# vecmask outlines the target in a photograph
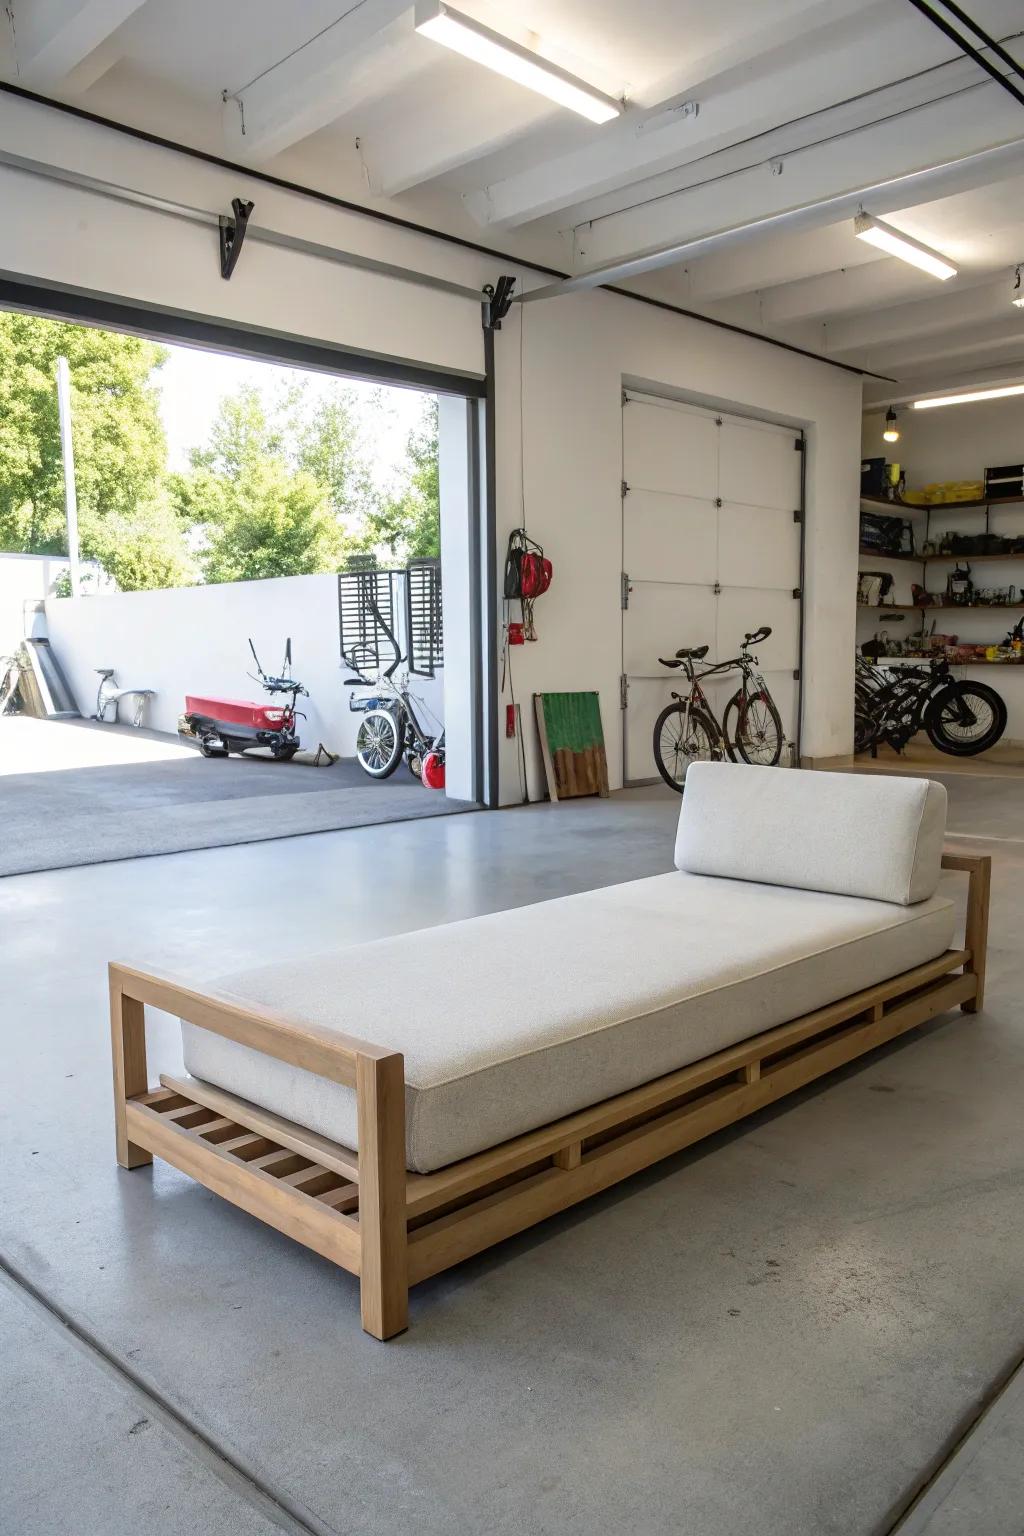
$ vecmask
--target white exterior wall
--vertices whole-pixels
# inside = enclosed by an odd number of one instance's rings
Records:
[[[39,620],[33,620],[27,606],[39,603],[51,593],[58,576],[68,565],[67,556],[41,556],[12,553],[0,553],[0,657],[11,654],[25,637],[39,631]]]
[[[524,458],[527,525],[555,561],[554,585],[537,606],[538,643],[515,652],[515,680],[526,729],[532,794],[543,787],[529,695],[535,690],[599,689],[612,785],[621,783],[620,652],[621,434],[620,395],[623,382],[804,426],[808,432],[808,508],[804,754],[821,759],[848,752],[852,744],[852,674],[857,556],[857,484],[861,389],[858,377],[760,342],[602,292],[542,302],[527,309],[521,445],[518,310],[496,338],[498,533],[500,562],[508,531],[520,521],[520,449]],[[171,217],[0,168],[0,271],[88,288],[103,293],[477,373],[484,367],[479,309],[476,303],[276,249],[247,244],[230,283],[220,279],[215,233]],[[256,222],[479,287],[517,266],[352,215],[88,124],[70,121],[42,107],[0,97],[0,146],[47,160],[196,206],[227,210],[233,195],[253,198]],[[499,728],[502,799],[519,797],[515,744],[507,741]],[[527,287],[539,281],[527,271],[518,274]]]
[[[875,412],[864,415],[862,448],[863,456],[884,456],[906,469],[908,488],[949,480],[983,480],[985,468],[1024,462],[1024,396],[920,412],[900,412],[900,441],[892,446],[881,439],[883,417]],[[968,611],[937,609],[925,615],[929,627],[933,619],[941,632],[954,633],[966,643],[998,643],[1021,616],[1020,610]],[[989,684],[1003,696],[1008,712],[1005,741],[1024,744],[1024,669],[983,665],[958,669],[958,674]],[[988,562],[981,556],[964,556],[978,587],[1016,587],[1024,603],[1024,560]],[[939,506],[932,511],[931,526],[933,539],[953,530],[970,534],[984,532],[984,512],[943,512]],[[920,626],[920,615],[910,614],[899,624],[872,609],[859,611],[858,639],[865,640],[884,627],[899,638]],[[901,562],[868,561],[866,556],[860,563],[893,570],[895,581],[892,595],[897,603],[911,602],[910,582],[921,580],[920,568]],[[1024,505],[993,510],[990,517],[991,531],[1006,536],[1024,537],[1024,509]],[[927,567],[927,587],[941,592],[952,565],[943,563]],[[924,540],[924,519],[913,520],[918,543]]]
[[[48,600],[45,611],[52,646],[84,716],[95,712],[98,679],[94,669],[114,666],[119,687],[141,686],[157,689],[144,718],[146,726],[175,733],[187,692],[269,703],[269,697],[247,674],[256,672],[247,643],[251,636],[266,673],[280,670],[286,637],[292,637],[293,674],[308,687],[310,698],[298,701],[308,720],[299,722],[302,746],[314,749],[321,740],[331,751],[352,757],[359,717],[348,709],[349,690],[342,683],[349,673],[340,658],[337,578],[331,574],[165,590]],[[422,696],[436,715],[443,718],[443,672],[434,679],[411,679],[412,693]]]

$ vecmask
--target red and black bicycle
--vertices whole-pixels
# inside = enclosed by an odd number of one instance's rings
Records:
[[[761,643],[771,635],[771,627],[763,626],[755,632],[746,634],[738,657],[706,666],[698,673],[694,666],[705,658],[710,647],[680,648],[672,659],[658,658],[663,666],[682,670],[690,683],[688,694],[672,693],[673,702],[660,713],[654,726],[654,755],[660,775],[670,787],[682,793],[689,764],[695,760],[727,759],[771,767],[780,763],[785,739],[781,717],[750,647]],[[742,674],[740,686],[726,703],[720,723],[701,686],[702,680],[738,669]]]

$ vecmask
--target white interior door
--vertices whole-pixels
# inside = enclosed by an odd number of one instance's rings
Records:
[[[798,439],[791,428],[725,417],[720,430],[720,526],[718,580],[722,589],[718,602],[717,644],[721,655],[736,654],[744,635],[767,624],[773,633],[754,651],[781,716],[787,741],[795,741],[798,719],[794,673],[800,668],[800,600],[794,596],[800,586],[802,454],[794,447]]]
[[[736,655],[745,634],[768,624],[773,634],[755,652],[782,717],[787,739],[794,740],[799,710],[795,675],[800,665],[800,602],[793,597],[800,580],[801,459],[792,429],[729,417],[696,407],[629,397],[623,409],[623,628],[624,780],[637,783],[657,776],[652,747],[655,718],[686,680],[658,665],[658,656],[671,657],[679,647],[709,645],[709,661]],[[719,715],[740,674],[703,685]]]
[[[630,400],[623,408],[623,672],[625,680],[624,775],[628,783],[656,777],[652,745],[655,719],[680,683],[678,674],[659,665],[658,656],[672,657],[681,646],[715,645],[716,608],[714,591],[718,561],[718,426],[712,412]]]

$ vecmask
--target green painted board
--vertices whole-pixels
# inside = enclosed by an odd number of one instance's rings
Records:
[[[607,766],[598,692],[583,692],[534,694],[535,708],[549,791],[552,800],[591,795],[608,796]]]

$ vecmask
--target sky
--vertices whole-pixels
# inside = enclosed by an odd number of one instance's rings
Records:
[[[419,420],[424,396],[414,391],[333,378],[328,375],[176,345],[168,345],[168,358],[155,377],[161,394],[161,411],[168,442],[168,465],[173,470],[188,468],[190,448],[204,445],[221,399],[248,383],[274,399],[284,381],[307,380],[313,397],[331,394],[339,386],[355,395],[362,405],[359,417],[374,479],[385,486],[402,471],[407,433]],[[374,397],[383,394],[384,409],[374,405]]]

